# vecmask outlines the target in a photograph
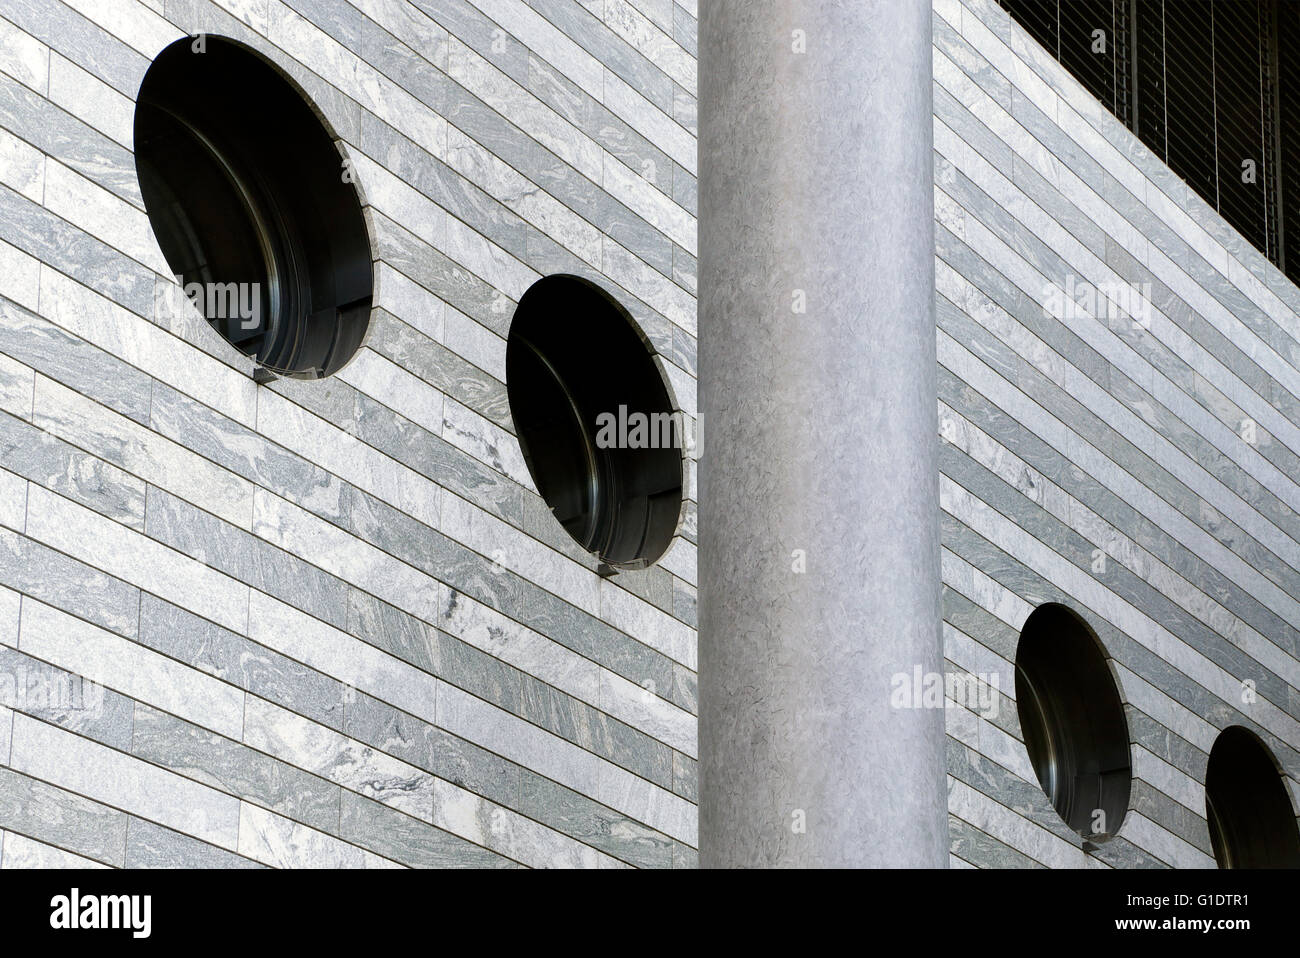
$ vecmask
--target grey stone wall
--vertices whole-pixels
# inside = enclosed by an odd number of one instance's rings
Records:
[[[695,413],[695,3],[691,0],[221,0],[0,0],[0,682],[0,865],[541,866],[694,866],[697,857],[694,502],[668,555],[652,570],[601,579],[535,493],[513,435],[504,385],[505,336],[517,298],[540,276],[564,271],[593,279],[626,305],[653,344],[681,409]],[[152,57],[174,39],[201,32],[230,36],[261,51],[306,90],[353,163],[375,246],[376,308],[363,350],[331,380],[255,385],[248,363],[184,307],[143,212],[132,152],[133,99]],[[78,675],[103,687],[84,701],[48,696]]]
[[[695,2],[680,0],[0,0],[0,865],[695,865],[695,506],[691,503],[678,541],[655,569],[602,580],[554,522],[532,487],[513,435],[504,390],[504,337],[516,299],[538,276],[567,271],[597,280],[630,310],[655,346],[680,407],[695,413]],[[936,282],[945,651],[949,669],[999,675],[1003,694],[989,718],[955,704],[946,710],[952,865],[1211,866],[1202,785],[1216,730],[1243,723],[1265,738],[1300,796],[1300,371],[1300,293],[1101,108],[990,0],[934,2]],[[175,38],[205,30],[260,49],[307,91],[355,165],[376,249],[377,307],[363,352],[327,382],[253,384],[247,363],[183,308],[143,213],[131,150],[133,98],[152,56]],[[1085,616],[1111,654],[1133,737],[1133,802],[1117,839],[1086,851],[1046,803],[1019,736],[1011,668],[1020,625],[1038,603],[1063,600]],[[1149,314],[1055,318],[1043,305],[1070,282],[1149,289]]]
[[[1237,723],[1258,732],[1286,769],[1293,796],[1300,797],[1300,485],[1300,292],[1162,164],[991,0],[937,0],[934,10],[936,270],[941,449],[945,651],[949,669],[1001,675],[1003,700],[991,719],[959,706],[947,709],[952,864],[981,866],[1212,867],[1203,786],[1209,749],[1219,729]],[[1129,811],[1116,838],[1087,851],[1046,802],[1022,744],[1014,703],[1013,661],[1020,628],[1034,606],[1046,601],[1066,602],[1092,624],[1112,660],[1130,726],[1134,781]],[[1135,286],[1144,296],[1127,312],[1051,313],[1053,294],[1072,285],[1124,293]]]

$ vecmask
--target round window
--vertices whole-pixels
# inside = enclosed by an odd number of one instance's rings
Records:
[[[535,485],[562,526],[582,546],[611,567],[642,568],[661,558],[675,534],[682,503],[682,423],[675,413],[664,378],[629,314],[601,289],[577,276],[555,275],[536,282],[521,298],[509,331],[506,366],[509,403],[519,442]]]
[[[1206,813],[1214,856],[1221,868],[1300,868],[1300,831],[1297,827],[1296,815],[1276,761],[1262,741],[1252,732],[1240,725],[1222,730],[1212,747],[1206,773]]]
[[[146,210],[166,261],[204,317],[227,341],[271,372],[303,378],[329,376],[350,359],[362,340],[369,321],[372,292],[371,248],[359,198],[335,142],[301,94],[275,69],[246,46],[219,37],[179,40],[162,51],[145,73],[134,117],[137,170]]]
[[[1017,711],[1027,751],[1045,793],[1068,826],[1092,842],[1103,841],[1118,831],[1128,806],[1131,781],[1129,738],[1122,703],[1099,640],[1088,625],[1075,613],[1061,604],[1045,604],[1034,611],[1025,623],[1015,655]]]

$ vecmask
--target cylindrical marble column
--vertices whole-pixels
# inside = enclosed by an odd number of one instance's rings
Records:
[[[946,866],[948,857],[943,710],[911,700],[922,676],[942,672],[933,243],[931,16],[929,0],[703,0],[700,5],[699,382],[703,443],[700,467],[700,846],[702,866]]]

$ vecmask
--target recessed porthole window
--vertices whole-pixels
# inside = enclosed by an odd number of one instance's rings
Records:
[[[268,371],[304,378],[327,376],[345,364],[359,346],[369,321],[372,292],[371,249],[357,190],[331,135],[296,88],[260,56],[235,41],[209,36],[200,42],[186,37],[163,50],[147,71],[139,93],[134,130],[138,176],[146,209],[164,256],[187,294],[221,336]]]
[[[629,314],[601,289],[577,276],[555,275],[536,282],[521,298],[509,331],[506,366],[509,403],[518,439],[535,485],[564,529],[584,548],[613,568],[642,568],[661,558],[675,532],[682,503],[681,423],[674,410],[664,378]]]
[[[1252,731],[1240,726],[1232,726],[1219,733],[1211,750],[1206,775],[1206,813],[1214,856],[1221,868],[1300,868],[1300,832],[1297,828],[1296,816],[1278,765],[1268,749]]]
[[[1070,828],[1092,842],[1102,841],[1117,833],[1128,807],[1131,782],[1129,739],[1122,703],[1100,643],[1090,627],[1075,613],[1063,605],[1051,603],[1036,608],[1025,623],[1015,655],[1017,709],[1027,751],[1040,782],[1052,804]]]

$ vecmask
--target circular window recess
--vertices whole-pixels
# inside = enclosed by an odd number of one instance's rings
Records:
[[[372,292],[371,248],[358,195],[334,139],[298,90],[254,51],[231,40],[208,36],[199,52],[189,37],[164,48],[147,71],[139,93],[134,130],[139,183],[149,218],[169,267],[180,279],[187,294],[220,335],[268,372],[301,378],[317,378],[336,372],[358,348],[369,321]]]
[[[1121,700],[1101,645],[1091,628],[1073,611],[1060,604],[1043,604],[1030,615],[1021,633],[1015,661],[1017,710],[1027,750],[1045,793],[1068,826],[1090,842],[1101,842],[1118,832],[1128,806],[1131,782],[1129,736]]]
[[[628,313],[602,289],[575,276],[555,275],[534,283],[520,300],[508,336],[506,367],[509,403],[519,442],[535,485],[562,526],[585,549],[595,554],[608,569],[644,568],[660,558],[675,534],[682,503],[682,426],[652,353]]]
[[[1232,726],[1219,733],[1211,750],[1206,775],[1206,813],[1214,856],[1220,868],[1300,868],[1300,832],[1280,767],[1264,743],[1252,732],[1242,726]]]

